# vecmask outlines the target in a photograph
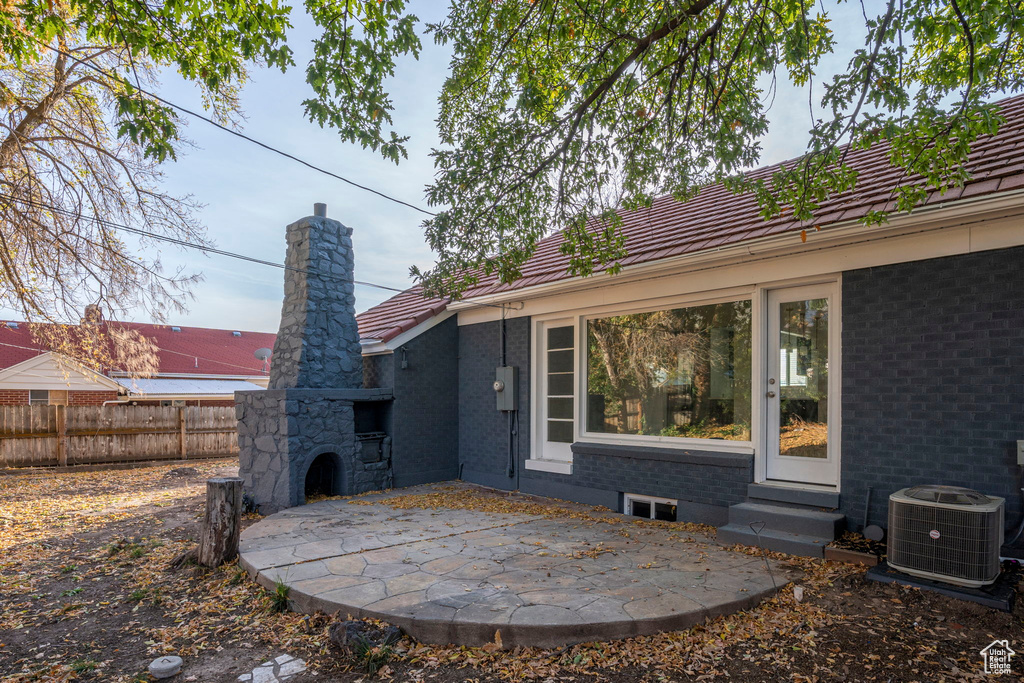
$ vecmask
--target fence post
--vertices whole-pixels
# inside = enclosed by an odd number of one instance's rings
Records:
[[[182,460],[187,459],[187,443],[185,407],[179,407],[178,410],[179,432],[179,452]]]
[[[57,466],[64,467],[68,465],[68,445],[66,423],[66,406],[57,404],[56,409],[57,452]]]

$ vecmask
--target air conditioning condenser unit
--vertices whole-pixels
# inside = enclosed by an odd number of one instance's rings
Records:
[[[915,576],[970,587],[979,587],[993,583],[1000,574],[999,552],[1003,542],[1004,498],[983,495],[970,489],[949,486],[927,485],[902,489],[889,496],[888,564],[891,568]]]

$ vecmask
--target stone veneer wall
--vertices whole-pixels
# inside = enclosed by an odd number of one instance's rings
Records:
[[[1006,498],[1006,519],[1008,524],[1021,518],[1020,469],[1016,463],[1016,441],[1024,438],[1024,248],[1013,248],[851,271],[843,274],[842,322],[843,358],[841,509],[853,529],[862,526],[867,487],[873,487],[869,523],[886,525],[889,494],[903,487],[932,483],[964,486]]]
[[[287,226],[288,251],[281,325],[275,343],[268,390],[236,392],[240,468],[244,489],[265,514],[305,502],[305,479],[315,458],[329,452],[334,464],[333,494],[352,494],[391,486],[390,459],[364,463],[356,437],[356,408],[361,403],[388,399],[390,391],[363,389],[363,363],[354,308],[351,229],[327,217],[311,216]]]
[[[288,248],[286,266],[295,270],[286,270],[281,323],[274,345],[269,388],[356,388],[362,386],[362,358],[357,324],[355,320],[354,265],[351,236],[352,230],[336,220],[311,215],[287,227]]]
[[[336,493],[353,494],[390,487],[390,461],[365,463],[357,457],[352,392],[341,390],[268,389],[262,392],[245,392],[246,398],[237,405],[240,472],[247,473],[245,489],[261,507],[259,511],[267,513],[305,503],[305,479],[312,462],[323,453],[335,453],[336,471],[342,475],[335,483]],[[294,457],[281,457],[282,453],[294,453]]]

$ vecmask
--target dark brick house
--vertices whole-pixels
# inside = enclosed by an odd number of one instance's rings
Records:
[[[619,274],[569,277],[558,234],[543,241],[518,282],[485,281],[456,303],[427,299],[415,287],[359,315],[367,386],[392,388],[391,425],[396,486],[460,477],[482,485],[598,504],[630,514],[713,523],[725,540],[746,540],[753,516],[800,516],[807,524],[766,530],[772,547],[813,554],[841,528],[886,523],[887,497],[898,488],[925,483],[960,485],[1005,498],[1007,523],[1016,523],[1022,512],[1017,445],[1024,432],[1024,97],[1004,101],[1006,121],[998,135],[977,142],[968,165],[973,179],[963,188],[931,192],[924,206],[874,227],[856,220],[890,204],[899,173],[888,165],[884,148],[849,152],[849,160],[861,173],[857,190],[827,199],[815,224],[802,225],[785,216],[763,222],[752,197],[711,185],[686,204],[659,198],[650,209],[624,216],[628,255]],[[496,376],[516,400],[499,410]]]

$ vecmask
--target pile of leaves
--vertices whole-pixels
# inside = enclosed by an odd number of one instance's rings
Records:
[[[515,492],[505,492],[466,485],[452,486],[436,486],[433,491],[390,497],[385,499],[367,498],[370,494],[349,498],[348,504],[365,506],[383,504],[398,510],[431,509],[467,510],[484,513],[524,515],[645,528],[655,528],[678,532],[701,534],[710,538],[715,538],[715,528],[709,525],[689,522],[667,522],[620,515],[603,506],[588,506],[556,499],[544,499]]]
[[[0,476],[0,517],[3,521],[0,569],[0,648],[0,679],[13,683],[41,680],[66,681],[82,679],[121,681],[149,680],[143,673],[150,659],[169,653],[191,658],[238,648],[250,659],[256,646],[278,655],[283,649],[301,657],[331,659],[325,633],[330,619],[324,615],[310,616],[274,612],[270,594],[258,586],[234,563],[212,570],[191,565],[176,572],[168,568],[174,558],[194,545],[205,494],[205,479],[223,470],[224,464],[198,465],[196,475],[185,481],[168,475],[169,466],[133,470]],[[185,524],[165,525],[164,512],[176,512]],[[216,680],[220,676],[200,677],[194,680]]]
[[[14,683],[33,681],[144,681],[146,665],[156,656],[173,653],[186,658],[184,681],[232,680],[255,664],[285,652],[308,661],[307,681],[366,681],[371,674],[379,680],[456,682],[461,681],[699,681],[725,677],[745,681],[900,681],[983,680],[977,651],[996,638],[1011,638],[1024,631],[1024,611],[1007,614],[913,589],[864,581],[861,567],[768,553],[804,571],[800,601],[789,586],[751,610],[714,619],[692,629],[605,643],[589,643],[548,650],[532,648],[502,649],[500,639],[484,647],[428,646],[406,638],[362,657],[342,654],[330,644],[329,626],[347,615],[276,613],[271,595],[233,564],[213,570],[192,566],[170,571],[170,560],[195,543],[204,497],[206,477],[224,474],[223,465],[196,465],[196,476],[168,477],[169,466],[116,472],[0,476],[0,544],[0,679]],[[699,544],[682,525],[627,518],[585,506],[542,502],[528,497],[462,487],[438,487],[433,492],[394,497],[388,502],[401,509],[441,507],[560,516],[622,525],[618,532],[635,536],[662,526],[679,531],[679,540]],[[380,502],[372,497],[351,499],[354,504]],[[755,557],[759,549],[736,547]]]
[[[829,547],[840,548],[874,555],[879,558],[884,559],[887,552],[887,548],[885,543],[871,540],[858,533],[847,531],[839,538],[829,544]]]

